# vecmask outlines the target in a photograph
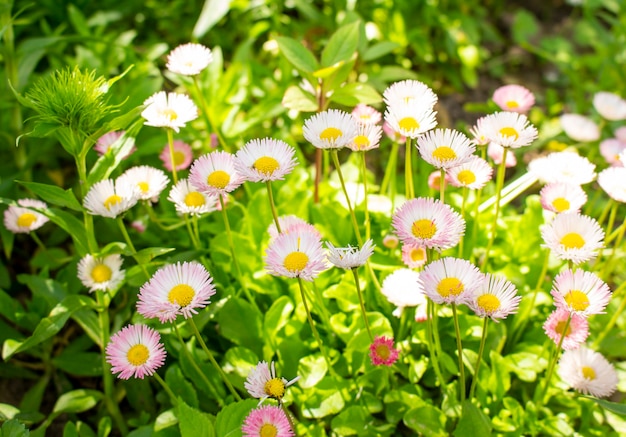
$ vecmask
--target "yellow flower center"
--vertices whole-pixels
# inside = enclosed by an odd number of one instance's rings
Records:
[[[375,353],[379,358],[383,360],[383,361],[388,359],[390,357],[391,353],[390,349],[389,349],[388,345],[384,344],[378,344],[375,348]]]
[[[280,399],[284,396],[285,390],[285,384],[281,379],[277,378],[273,378],[265,383],[264,389],[266,394],[271,397],[278,399]]]
[[[370,120],[371,116],[370,114],[363,114],[359,115],[359,117],[361,120],[367,121]]]
[[[560,244],[564,246],[567,249],[575,249],[573,248],[580,249],[585,245],[585,241],[580,234],[576,233],[568,233],[560,239]]]
[[[178,117],[176,111],[170,108],[166,108],[161,112],[163,116],[164,116],[170,119],[170,121],[173,121],[177,119]]]
[[[327,140],[333,142],[337,140],[343,134],[341,130],[337,128],[333,127],[328,127],[321,132],[319,136],[321,140]]]
[[[142,193],[147,193],[149,190],[149,183],[147,182],[140,182],[137,184]]]
[[[553,206],[557,211],[558,212],[562,212],[568,210],[570,207],[570,202],[566,199],[561,197],[553,200],[552,204]]]
[[[566,323],[566,321],[559,321],[555,327],[555,331],[562,336],[565,335],[566,337],[570,335],[572,330],[571,325],[569,326],[568,327],[566,332],[564,332]]]
[[[357,135],[354,140],[354,144],[356,145],[358,149],[362,149],[367,147],[370,145],[370,141],[368,137],[364,135]]]
[[[454,150],[451,148],[447,146],[440,146],[435,149],[432,154],[434,158],[438,159],[440,161],[446,162],[450,160],[455,159],[457,156]]]
[[[506,102],[506,106],[509,108],[518,108],[519,106],[518,102],[513,100],[511,100]]]
[[[481,308],[488,314],[492,314],[500,308],[501,303],[499,299],[495,295],[491,294],[483,294],[477,298],[477,305]]]
[[[267,156],[263,156],[255,161],[253,167],[260,172],[266,175],[272,175],[279,167],[279,162],[275,159],[271,157]]]
[[[400,128],[406,131],[410,131],[415,130],[420,128],[420,124],[419,123],[415,118],[411,117],[406,117],[402,119],[398,123]]]
[[[589,380],[595,380],[596,378],[596,374],[593,368],[588,366],[583,366],[581,370],[584,377],[585,378]]]
[[[184,202],[186,206],[191,207],[199,207],[204,205],[205,203],[205,199],[203,195],[201,193],[197,192],[189,192],[185,197]]]
[[[148,348],[142,344],[138,344],[133,346],[128,350],[127,355],[127,359],[130,364],[134,366],[139,366],[145,364],[148,360],[150,356]]]
[[[169,292],[168,297],[169,303],[176,304],[182,307],[185,307],[189,305],[195,295],[195,290],[190,286],[186,284],[181,284],[174,286]]]
[[[432,220],[426,219],[421,219],[414,222],[411,229],[414,236],[418,238],[425,239],[432,238],[435,234],[437,232],[437,228],[435,224]]]
[[[456,296],[463,292],[464,286],[462,282],[458,279],[454,277],[444,278],[446,279],[441,280],[437,286],[437,292],[443,297],[447,297],[451,295]]]
[[[36,215],[32,213],[27,212],[20,215],[17,220],[17,226],[22,227],[30,227],[36,220]]]
[[[426,257],[426,252],[424,248],[415,248],[411,250],[410,255],[411,260],[415,262],[419,261],[423,261]]]
[[[108,210],[110,210],[111,206],[119,204],[122,200],[121,196],[115,195],[110,195],[104,202],[104,207]]]
[[[98,283],[106,282],[111,279],[112,273],[111,269],[107,265],[103,264],[98,264],[94,266],[91,272],[91,276],[94,281]]]
[[[458,173],[458,179],[461,184],[466,185],[472,184],[472,183],[476,181],[476,177],[474,173],[470,170],[463,170]]]
[[[227,172],[220,170],[216,170],[210,174],[207,178],[207,184],[211,186],[219,189],[223,189],[227,186],[230,181],[230,176]]]
[[[292,252],[286,256],[283,263],[285,268],[289,271],[300,271],[304,269],[309,261],[309,257],[305,253],[301,252]]]
[[[515,141],[519,138],[519,134],[515,128],[511,127],[505,127],[500,129],[499,133],[504,136],[514,137]]]
[[[579,290],[570,290],[564,297],[566,302],[569,307],[576,311],[584,311],[590,304],[588,296],[583,292]]]
[[[181,165],[184,162],[185,158],[185,154],[181,151],[174,151],[173,156],[174,165],[177,166]]]
[[[261,427],[259,431],[259,437],[276,437],[278,434],[278,430],[275,425],[274,425],[270,423],[264,423]]]

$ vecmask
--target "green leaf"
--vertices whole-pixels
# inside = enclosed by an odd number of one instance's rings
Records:
[[[306,73],[312,73],[319,68],[319,64],[313,53],[298,41],[292,38],[280,36],[276,38],[280,51],[291,64],[297,69]]]
[[[489,418],[477,407],[468,400],[464,400],[462,407],[462,415],[454,431],[453,435],[458,437],[467,436],[489,436],[492,432],[492,427]]]
[[[330,100],[346,106],[355,106],[360,103],[367,104],[374,104],[382,101],[382,97],[372,86],[362,83],[349,83],[335,91],[331,96]]]
[[[0,429],[0,437],[30,437],[30,431],[26,429],[24,425],[17,420],[15,418],[4,423]]]
[[[89,249],[87,245],[87,237],[83,223],[72,215],[64,211],[54,208],[44,209],[46,210],[41,209],[38,211],[47,217],[54,223],[60,227],[70,235],[77,251],[81,257],[89,253]]]
[[[371,61],[379,58],[391,52],[395,49],[400,46],[398,43],[389,41],[382,41],[371,46],[367,48],[365,52],[362,57],[363,61]]]
[[[612,402],[605,400],[589,396],[582,396],[592,400],[605,409],[621,416],[626,416],[626,405],[624,404]]]
[[[194,387],[183,375],[179,366],[175,364],[168,366],[165,377],[166,382],[171,388],[174,394],[192,407],[197,408],[199,405],[198,396]]]
[[[76,425],[72,422],[67,422],[64,428],[63,433],[63,437],[79,437],[78,430],[77,432]]]
[[[54,205],[71,209],[82,213],[83,209],[79,203],[71,190],[72,189],[64,190],[57,186],[33,182],[15,181],[18,183],[29,189],[39,197],[46,202]]]
[[[222,437],[242,437],[241,426],[249,412],[258,405],[258,400],[254,399],[247,399],[245,400],[230,404],[224,408],[217,414],[215,424],[215,435]]]
[[[62,394],[54,405],[53,414],[72,413],[80,413],[88,410],[92,408],[103,398],[103,394],[99,391],[86,389],[78,389]]]
[[[126,157],[135,145],[135,138],[130,135],[132,134],[128,131],[114,142],[107,151],[106,153],[100,156],[89,172],[87,179],[88,184],[91,185],[109,177],[110,175]]]
[[[323,379],[328,369],[328,367],[324,358],[321,354],[316,354],[314,355],[308,355],[300,360],[298,369],[298,373],[301,377],[299,380],[298,385],[304,389],[314,387],[317,383]]]
[[[443,412],[428,404],[411,409],[405,413],[403,420],[406,425],[421,435],[429,437],[444,437],[448,435],[445,429],[445,424],[446,418]]]
[[[138,251],[134,257],[138,264],[146,264],[150,262],[155,258],[171,252],[175,250],[175,248],[150,247],[149,247],[145,249]]]
[[[294,305],[291,299],[287,296],[282,296],[275,300],[265,314],[264,321],[264,332],[267,337],[274,337],[278,332],[283,327],[289,322],[289,319],[294,309]]]
[[[172,427],[178,423],[178,419],[175,414],[173,409],[170,409],[161,413],[157,417],[155,421],[154,427],[154,431],[160,431]]]
[[[2,356],[5,361],[15,354],[29,349],[39,344],[58,333],[63,327],[71,315],[76,311],[87,306],[93,307],[94,302],[91,298],[84,296],[72,295],[67,297],[60,303],[53,308],[48,317],[41,320],[34,332],[32,336],[21,342],[13,340],[6,340],[3,346]]]
[[[536,17],[531,13],[524,9],[518,9],[513,18],[512,31],[513,39],[517,44],[528,43],[530,38],[532,38],[539,30],[539,26]]]
[[[361,24],[360,20],[339,28],[331,37],[322,52],[321,59],[321,67],[329,67],[340,62],[346,62],[352,58],[356,51],[359,40],[359,28]]]
[[[235,297],[230,299],[222,308],[219,312],[217,318],[223,336],[236,344],[246,347],[255,352],[258,356],[262,356],[262,345],[263,341],[261,337],[262,327],[261,314],[246,301]]]
[[[206,0],[201,11],[197,21],[192,32],[193,39],[200,39],[224,17],[230,11],[231,0]]]
[[[177,408],[177,413],[181,435],[181,437],[197,437],[195,436],[211,437],[215,437],[215,431],[209,415],[187,405],[187,404],[180,399],[179,400]]]
[[[318,104],[315,97],[301,89],[301,88],[292,84],[286,91],[283,97],[282,104],[286,108],[303,112],[315,112],[318,108]]]
[[[40,409],[44,394],[47,387],[50,379],[50,375],[46,372],[37,382],[37,383],[28,390],[24,395],[20,403],[20,410],[27,412],[38,412]]]
[[[20,410],[14,406],[9,404],[0,403],[0,420],[4,420],[13,419],[16,415],[20,413]]]
[[[88,352],[64,352],[52,359],[52,363],[59,369],[64,371],[72,375],[81,376],[97,376],[102,374],[102,361],[100,353]]]
[[[339,435],[344,436],[356,435],[361,436],[372,435],[371,432],[366,434],[366,430],[369,429],[372,421],[372,417],[365,407],[353,405],[348,407],[337,416],[332,419],[331,424],[333,431]]]
[[[102,342],[101,329],[98,316],[96,312],[89,308],[83,308],[72,314],[72,319],[77,322],[89,337],[97,346],[102,347]]]

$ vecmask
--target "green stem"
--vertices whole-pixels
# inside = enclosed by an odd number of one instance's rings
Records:
[[[482,335],[477,358],[476,363],[474,367],[474,377],[473,377],[470,389],[469,397],[470,401],[473,398],[479,375],[479,370],[486,341],[488,329],[488,317],[484,317]]]
[[[322,149],[317,148],[315,154],[315,169],[314,192],[314,202],[315,204],[319,203],[319,185],[321,181],[322,171]]]
[[[201,347],[207,355],[210,361],[220,375],[222,379],[233,396],[237,402],[243,400],[236,391],[228,379],[226,375],[220,365],[218,364],[213,355],[208,348],[201,335],[192,317],[188,321],[193,330],[196,337]]]
[[[331,149],[330,154],[332,159],[338,175],[346,201],[351,218],[352,223],[359,246],[363,246],[363,242],[358,225],[354,211],[351,205],[350,199],[348,194],[342,173],[338,158],[337,149]]]
[[[367,173],[367,168],[366,163],[365,152],[361,152],[361,176],[363,181],[364,193],[364,202],[365,224],[365,239],[368,240],[371,234],[371,230],[369,214],[368,205],[368,196]]]
[[[200,246],[199,242],[196,238],[196,236],[191,226],[188,215],[186,214],[185,213],[184,218],[185,224],[192,243],[194,247],[196,250],[200,250]]]
[[[439,364],[440,349],[437,348],[437,343],[435,339],[435,326],[434,321],[435,305],[432,300],[428,299],[427,302],[427,318],[426,322],[427,338],[427,345],[435,373],[439,382],[440,388],[445,389],[445,382]]]
[[[98,313],[99,325],[101,333],[101,337],[103,381],[105,397],[104,398],[106,406],[120,432],[125,436],[128,432],[128,428],[121,412],[115,398],[113,380],[113,375],[110,367],[106,359],[106,348],[110,340],[110,326],[108,308],[108,303],[105,299],[103,290],[96,290],[96,298],[99,309]]]
[[[488,243],[484,259],[481,266],[481,270],[484,272],[487,267],[491,249],[493,245],[497,231],[497,224],[500,208],[501,191],[503,186],[506,167],[506,157],[508,149],[504,147],[503,152],[502,161],[498,169],[496,185],[496,196],[494,217],[493,224]]]
[[[173,180],[174,184],[178,182],[174,150],[173,129],[167,128],[166,129],[167,135],[169,148],[170,162],[171,163]]]
[[[389,196],[391,201],[391,209],[390,213],[393,214],[395,207],[395,200],[397,189],[396,184],[397,164],[399,148],[399,144],[395,142],[392,143],[392,148],[386,168],[384,177],[381,186],[380,193]]]
[[[445,178],[446,172],[445,174],[445,169],[441,168],[440,171],[439,187],[440,189],[440,199],[441,203],[445,203],[445,186],[446,188]]]
[[[608,323],[603,329],[601,333],[595,339],[593,344],[592,349],[597,349],[600,345],[603,340],[616,324],[618,319],[623,313],[626,308],[626,298],[622,298],[619,306],[617,310],[613,315]],[[622,284],[612,293],[612,298],[615,299],[622,290],[626,288],[626,282],[622,282]]]
[[[159,374],[155,372],[153,375],[168,395],[169,396],[171,401],[174,406],[178,405],[178,400],[176,396],[166,382],[161,378]]]
[[[228,241],[231,253],[232,260],[236,271],[237,277],[242,288],[249,302],[260,312],[257,304],[246,285],[236,256],[236,252],[233,240],[232,234],[226,209],[223,197],[220,195],[218,197],[220,202],[221,208],[224,224],[227,234]],[[238,296],[239,292],[235,292],[235,296]]]
[[[282,400],[279,400],[279,404],[285,415],[286,416],[289,423],[290,427],[293,432],[295,437],[299,437],[295,426],[293,422],[293,418],[292,418],[291,414]]]
[[[626,219],[617,230],[618,231],[617,238],[613,246],[611,253],[605,262],[602,270],[600,276],[607,283],[612,272],[613,257],[614,258],[619,246],[620,246],[623,238],[626,231]]]
[[[359,283],[359,279],[358,275],[357,268],[353,268],[352,271],[354,278],[357,292],[359,300],[361,310],[364,322],[369,336],[371,341],[373,342],[374,338],[371,332],[370,326],[368,320],[363,297],[360,287]]]
[[[562,349],[562,345],[568,331],[572,316],[570,312],[570,314],[562,331],[562,333],[559,342],[556,348],[550,363],[548,370],[546,374],[544,387],[541,396],[537,402],[537,407],[547,402],[547,398],[549,386],[551,381],[555,366],[559,356]]]
[[[88,191],[87,173],[86,166],[86,153],[81,152],[75,157],[75,161],[79,177],[79,181],[82,199],[84,199]],[[90,253],[94,253],[98,251],[98,245],[96,241],[93,222],[93,217],[85,210],[83,210],[84,224],[87,237],[87,243]]]
[[[412,165],[412,140],[410,137],[406,137],[405,156],[405,196],[407,200],[413,199],[415,197],[414,190],[413,178]]]
[[[272,190],[271,185],[271,181],[267,180],[269,181],[266,181],[266,185],[267,191],[272,213],[278,233],[281,233],[281,230],[278,218],[277,210],[275,204]]]
[[[224,139],[219,129],[216,128],[212,121],[207,104],[205,99],[197,76],[193,76],[194,82],[199,100],[201,105],[203,118],[205,119],[206,126],[210,133],[215,133],[218,139],[218,143],[221,145],[224,150],[230,152],[229,148]]]
[[[613,199],[609,199],[609,200],[606,204],[598,220],[598,223],[601,227],[609,212],[613,206]]]
[[[147,279],[149,280],[151,277],[143,264],[138,261],[137,256],[137,252],[127,231],[124,224],[122,217],[118,216],[116,219],[121,232],[129,248],[131,249],[132,255],[135,260],[140,267]]]
[[[463,358],[463,350],[462,346],[460,330],[456,305],[456,303],[452,303],[453,318],[454,322],[457,347],[458,355],[459,373],[460,383],[459,381],[460,401],[462,404],[465,399],[465,376]]]

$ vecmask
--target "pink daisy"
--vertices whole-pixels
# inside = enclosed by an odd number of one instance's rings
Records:
[[[429,174],[427,183],[429,188],[433,190],[439,191],[441,187],[440,188],[441,180],[441,170],[435,170]],[[444,173],[444,184],[446,185],[451,182],[450,176],[446,173]]]
[[[553,287],[551,294],[554,299],[556,307],[586,317],[593,314],[602,314],[608,303],[611,297],[611,292],[607,284],[603,282],[600,278],[593,273],[579,269],[575,271],[568,270],[563,271],[555,277]]]
[[[602,141],[599,146],[601,155],[604,157],[608,164],[615,166],[624,166],[624,163],[620,162],[619,156],[622,152],[626,151],[626,143],[621,141],[616,138],[610,138]]]
[[[404,244],[402,248],[402,261],[410,268],[418,268],[424,265],[427,261],[426,247],[412,244]]]
[[[213,279],[205,268],[196,262],[179,263],[172,265],[168,265],[158,270],[141,288],[138,296],[137,309],[140,314],[147,318],[158,317],[161,323],[173,321],[180,315],[189,318],[196,313],[198,308],[203,308],[210,303],[210,297],[216,293],[215,288],[212,283]]]
[[[110,341],[106,348],[106,360],[112,366],[111,370],[113,374],[119,373],[118,377],[121,379],[128,379],[132,377],[143,379],[145,375],[151,376],[165,362],[166,354],[164,347],[160,342],[160,336],[158,332],[144,325],[128,325],[112,336]]]
[[[217,196],[218,195],[224,195],[236,189],[245,181],[245,177],[236,170],[235,162],[237,158],[233,155],[227,152],[221,151],[215,151],[200,157],[194,162],[191,168],[189,178],[190,183],[200,191]]]
[[[487,155],[496,165],[500,165],[504,156],[504,148],[498,144],[493,142],[489,142],[487,149]],[[505,168],[515,167],[517,164],[517,160],[514,153],[510,149],[506,156]]]
[[[583,189],[578,185],[563,183],[553,183],[545,186],[540,192],[540,196],[542,207],[547,210],[557,213],[579,212],[582,207],[587,201],[587,196]]]
[[[500,319],[505,319],[508,315],[516,313],[522,296],[517,295],[517,290],[513,284],[504,278],[497,277],[490,274],[486,274],[478,287],[470,294],[469,294],[465,303],[480,317],[489,317],[496,322]]]
[[[557,345],[558,345],[564,332],[567,321],[571,314],[571,319],[566,332],[562,344],[563,350],[571,350],[576,349],[585,342],[589,334],[589,328],[587,319],[576,313],[572,313],[562,308],[556,308],[549,316],[543,326],[546,335]]]
[[[103,135],[98,139],[94,148],[100,156],[106,154],[112,145],[120,139],[125,133],[125,131],[113,131]],[[122,159],[126,159],[133,153],[137,150],[134,145],[129,151]],[[128,139],[130,140],[134,143],[134,139]]]
[[[352,110],[352,115],[358,123],[365,125],[376,124],[380,122],[382,118],[382,114],[374,108],[370,106],[363,104],[359,104]]]
[[[31,208],[47,209],[46,203],[33,199],[21,199],[17,201],[19,206],[11,205],[8,209],[4,211],[4,224],[7,229],[14,233],[28,233],[39,228],[49,221],[47,217]]]
[[[246,180],[254,182],[263,182],[279,180],[283,180],[285,176],[291,172],[297,163],[295,156],[295,149],[284,142],[280,140],[268,138],[262,139],[255,139],[248,142],[239,150],[237,151],[235,165],[236,170],[246,178]]]
[[[493,168],[483,159],[477,156],[471,156],[467,161],[457,166],[448,169],[447,175],[452,185],[458,187],[466,187],[475,190],[483,188],[489,180],[491,180],[493,173]]]
[[[495,90],[492,99],[503,111],[507,111],[521,113],[527,113],[535,103],[535,97],[528,89],[519,85],[513,84],[502,86]]]
[[[466,303],[467,299],[473,294],[476,289],[480,287],[483,281],[483,276],[476,266],[464,259],[448,257],[429,263],[420,275],[422,281],[425,294],[434,302],[440,304],[461,303]]]
[[[245,419],[242,427],[243,437],[291,437],[295,435],[291,428],[289,421],[285,413],[280,407],[271,405],[265,405],[251,411]]]
[[[382,127],[383,132],[394,142],[397,143],[405,143],[407,138],[400,133],[394,130],[394,128],[386,121],[384,121]]]
[[[304,231],[315,234],[318,239],[322,240],[322,235],[313,225],[294,215],[287,215],[283,216],[279,216],[278,221],[283,234],[287,233]],[[275,239],[279,234],[275,223],[273,221],[268,228],[268,232],[271,240]]]
[[[173,141],[173,160],[177,171],[187,169],[191,164],[193,160],[193,152],[191,146],[180,140]],[[169,145],[166,144],[159,156],[165,168],[171,172],[173,168]]]
[[[393,234],[389,233],[384,236],[382,241],[384,246],[389,249],[394,249],[398,247],[399,241],[398,237]]]
[[[283,233],[271,241],[266,251],[265,262],[267,272],[275,276],[282,276],[292,278],[299,277],[308,281],[312,281],[321,272],[327,268],[325,260],[326,256],[322,248],[321,241],[317,235],[303,230],[295,232]]]
[[[389,338],[384,336],[376,336],[373,342],[370,346],[370,351],[369,355],[373,365],[377,366],[382,365],[391,366],[397,361],[399,354],[399,350],[394,348],[394,343],[393,338]]]
[[[617,388],[619,381],[617,373],[612,365],[599,353],[591,350],[583,346],[574,350],[565,351],[559,361],[558,373],[562,380],[571,387],[582,393],[597,397],[606,397],[614,393]]]
[[[597,141],[600,137],[601,134],[598,125],[591,119],[585,116],[577,114],[563,114],[560,118],[561,126],[568,137],[576,141],[583,142],[590,142]]]

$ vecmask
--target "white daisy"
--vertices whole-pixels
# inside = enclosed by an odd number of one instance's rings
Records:
[[[378,148],[382,134],[382,128],[375,124],[367,124],[359,123],[357,130],[357,134],[352,141],[346,146],[355,152],[366,151]]]
[[[393,314],[399,317],[404,307],[416,307],[416,313],[418,308],[425,307],[427,302],[419,272],[405,268],[401,268],[391,273],[384,279],[382,284],[381,293],[386,297],[389,302],[397,307]]]
[[[436,129],[421,136],[417,139],[417,147],[423,159],[438,169],[448,169],[464,163],[475,152],[475,145],[463,134],[457,131],[450,129]]]
[[[571,387],[578,391],[591,396],[600,397],[605,397],[609,396],[615,392],[619,381],[617,373],[612,365],[599,353],[589,349],[583,346],[577,349],[565,351],[559,361],[559,366],[557,372],[562,380]]]
[[[483,159],[477,156],[471,156],[468,160],[457,166],[448,169],[447,174],[452,185],[458,187],[465,187],[476,190],[484,187],[489,180],[491,180],[493,173],[493,168]]]
[[[254,182],[264,182],[284,179],[285,175],[290,173],[298,162],[294,157],[295,153],[295,149],[282,141],[268,138],[252,140],[245,144],[236,154],[237,159],[235,163],[236,170],[240,173],[248,180]]]
[[[593,101],[593,105],[600,115],[605,119],[613,121],[626,119],[626,101],[616,94],[609,92],[597,92],[594,96]]]
[[[202,156],[195,160],[190,170],[189,181],[194,186],[200,191],[213,195],[223,195],[236,189],[245,181],[245,177],[236,170],[235,163],[237,159],[234,155],[224,151],[216,151]]]
[[[472,293],[467,296],[465,303],[480,317],[489,317],[496,322],[500,319],[504,319],[509,315],[517,312],[518,307],[521,297],[517,293],[516,287],[509,281],[504,278],[497,277],[490,274],[486,274],[480,285]]]
[[[180,128],[185,127],[187,123],[197,118],[198,114],[198,110],[196,106],[190,98],[184,94],[168,93],[162,91],[154,94],[144,102],[145,108],[141,115],[146,120],[145,125],[157,127],[167,127],[171,128],[178,133]]]
[[[343,148],[353,141],[357,133],[357,124],[351,114],[340,110],[332,109],[315,114],[306,120],[303,129],[303,134],[305,139],[317,148],[325,149],[334,148]]]
[[[430,105],[422,103],[413,103],[409,105],[405,104],[394,106],[389,106],[386,110],[385,115],[385,119],[389,124],[393,130],[406,137],[415,138],[432,129],[437,125],[436,118],[436,114]]]
[[[598,183],[603,190],[613,199],[619,202],[626,203],[626,167],[611,167],[602,171],[598,176]]]
[[[182,179],[172,188],[167,199],[175,204],[176,211],[181,214],[200,215],[211,212],[216,210],[218,201],[217,197],[200,192],[190,183],[188,179]]]
[[[584,190],[578,185],[563,183],[552,183],[546,185],[540,192],[540,196],[542,207],[547,210],[557,213],[579,212],[582,207],[587,201],[587,196]]]
[[[563,114],[560,118],[560,122],[563,129],[567,136],[576,141],[583,142],[592,142],[598,140],[600,137],[600,130],[596,123],[587,117],[577,114]]]
[[[189,76],[198,74],[210,64],[213,58],[212,53],[210,49],[200,44],[188,43],[177,47],[168,54],[166,68],[175,73]]]
[[[415,80],[406,80],[393,83],[387,87],[383,93],[384,102],[389,106],[411,106],[416,104],[427,107],[432,109],[437,102],[438,98],[431,88],[419,81]]]
[[[595,169],[596,165],[592,163],[586,158],[581,156],[574,152],[564,151],[562,152],[556,152],[546,156],[535,159],[529,163],[528,170],[543,183],[567,183],[577,185],[581,185],[586,184],[594,180],[596,176]]]
[[[4,213],[4,224],[7,229],[14,233],[28,233],[39,228],[49,221],[47,217],[31,208],[47,209],[46,203],[33,199],[19,199],[17,202],[19,206],[11,205]]]
[[[169,179],[164,172],[153,167],[143,165],[145,166],[140,166],[132,167],[119,176],[118,180],[120,184],[128,184],[137,186],[138,199],[145,200],[157,201],[160,194],[169,183]]]
[[[125,278],[125,271],[121,269],[123,261],[119,254],[115,254],[103,257],[94,257],[89,254],[80,260],[77,267],[78,273],[78,277],[84,286],[89,288],[90,292],[98,290],[115,290]]]
[[[84,206],[90,214],[113,218],[125,212],[137,203],[138,197],[138,189],[133,185],[122,180],[114,182],[110,178],[94,184],[90,189],[85,197],[83,202]]]
[[[491,142],[495,142],[503,147],[518,148],[529,145],[537,138],[538,134],[537,129],[530,123],[525,115],[512,112],[499,112],[483,117],[480,128],[484,136]]]
[[[568,214],[559,214],[548,224],[543,225],[540,230],[544,241],[543,247],[547,247],[554,253],[557,258],[571,261],[576,265],[594,258],[597,256],[597,250],[604,247],[604,232],[596,220],[590,217],[575,213]]]
[[[342,248],[337,248],[327,240],[326,244],[329,251],[328,256],[328,261],[337,267],[345,269],[352,269],[357,268],[365,264],[374,251],[374,247],[373,240],[369,239],[363,245],[360,250],[359,248],[350,246]]]
[[[447,257],[442,259],[432,262],[426,266],[420,276],[422,280],[425,293],[432,301],[439,304],[446,303],[465,303],[467,299],[481,284],[483,280],[483,276],[479,269],[468,261],[463,259]]]

